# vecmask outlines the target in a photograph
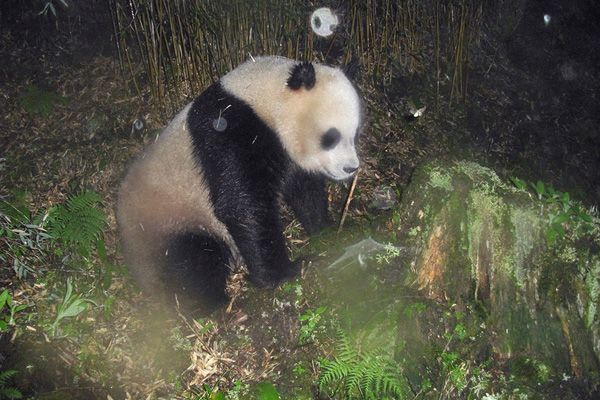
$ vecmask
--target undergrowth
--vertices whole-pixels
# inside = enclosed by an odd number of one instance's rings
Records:
[[[40,332],[47,342],[54,338],[76,335],[81,329],[62,329],[67,325],[89,323],[76,318],[88,310],[91,304],[97,306],[97,302],[81,294],[83,290],[110,305],[109,298],[102,291],[107,288],[107,272],[112,269],[107,259],[103,238],[103,230],[106,224],[106,217],[100,208],[101,200],[97,193],[88,191],[70,197],[65,203],[31,212],[25,194],[15,194],[10,200],[0,199],[0,262],[12,266],[12,270],[4,269],[0,275],[2,283],[11,282],[0,293],[0,336],[10,337],[11,343],[26,334],[29,340],[37,340]],[[14,374],[10,373],[0,380],[0,398],[15,398],[17,392],[6,384]],[[14,373],[26,374],[19,370]]]
[[[61,204],[33,213],[28,210],[22,195],[17,196],[13,201],[0,200],[0,261],[13,267],[14,272],[19,280],[35,276],[49,269],[55,263],[54,256],[62,257],[68,254],[72,260],[74,256],[89,257],[93,249],[97,248],[100,253],[105,254],[104,244],[102,240],[102,233],[106,223],[105,216],[100,209],[101,199],[97,193],[88,191],[70,197],[65,204]]]
[[[64,104],[67,100],[62,96],[53,92],[41,89],[34,85],[30,85],[26,87],[25,91],[21,93],[18,99],[19,104],[24,110],[30,114],[35,114],[47,117],[51,115],[54,108],[57,104]]]
[[[0,199],[0,260],[3,264],[11,266],[18,279],[25,279],[45,264],[46,255],[50,248],[51,237],[46,229],[48,215],[46,211],[31,215],[25,203],[24,195],[18,194],[12,202]]]
[[[401,368],[392,357],[381,352],[359,352],[352,344],[348,336],[343,331],[339,330],[336,348],[336,355],[332,360],[320,359],[321,372],[318,382],[320,391],[326,393],[337,399],[359,399],[370,400],[405,399],[410,391],[407,380],[403,377]]]
[[[98,243],[106,222],[103,212],[98,208],[101,202],[100,196],[94,192],[87,191],[72,197],[63,205],[59,205],[52,209],[50,215],[49,233],[54,238],[60,241],[67,247],[74,246],[81,255],[88,257],[94,245]]]
[[[19,399],[23,398],[22,393],[17,389],[11,386],[10,382],[13,376],[17,374],[17,370],[8,370],[0,372],[0,398],[5,399]]]
[[[587,232],[593,229],[594,224],[592,217],[579,202],[573,200],[568,192],[563,192],[556,190],[540,181],[528,184],[519,178],[513,177],[511,179],[514,185],[519,189],[527,191],[532,189],[542,204],[542,212],[547,212],[548,216],[548,226],[546,232],[546,240],[549,245],[552,245],[567,235],[578,237]]]

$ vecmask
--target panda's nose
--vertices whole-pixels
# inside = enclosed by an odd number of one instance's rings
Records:
[[[351,174],[355,172],[358,168],[359,167],[343,167],[343,171],[349,174]]]

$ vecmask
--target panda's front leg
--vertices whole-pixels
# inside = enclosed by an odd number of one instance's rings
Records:
[[[324,177],[318,174],[305,172],[298,167],[289,173],[285,180],[283,190],[284,200],[292,209],[296,217],[302,225],[308,234],[313,234],[332,224],[328,211],[328,200],[326,188],[326,181]]]
[[[300,269],[298,263],[291,262],[287,253],[280,220],[280,211],[278,205],[274,202],[269,202],[254,200],[251,207],[245,207],[225,222],[247,266],[249,273],[249,280],[254,284],[260,287],[275,287],[282,282],[296,276]]]

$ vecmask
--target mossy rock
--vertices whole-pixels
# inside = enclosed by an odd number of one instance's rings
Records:
[[[497,357],[508,361],[520,357],[530,357],[550,365],[554,373],[563,373],[582,379],[597,379],[600,366],[600,325],[598,311],[600,296],[600,231],[596,218],[584,234],[564,222],[565,235],[549,245],[546,233],[550,226],[551,208],[535,195],[500,178],[491,170],[473,162],[435,161],[417,169],[402,201],[403,244],[412,249],[411,282],[415,288],[432,300],[465,305],[481,310],[493,349]]]

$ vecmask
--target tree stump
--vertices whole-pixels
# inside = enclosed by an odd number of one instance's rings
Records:
[[[481,310],[495,357],[506,360],[526,356],[542,361],[556,372],[586,380],[597,380],[600,369],[600,320],[598,313],[600,298],[600,232],[598,219],[585,216],[581,208],[565,194],[543,189],[541,193],[520,188],[499,178],[493,171],[472,162],[437,161],[418,168],[402,199],[402,227],[405,237],[400,241],[412,250],[411,277],[413,286],[430,299],[460,305],[473,304]]]

